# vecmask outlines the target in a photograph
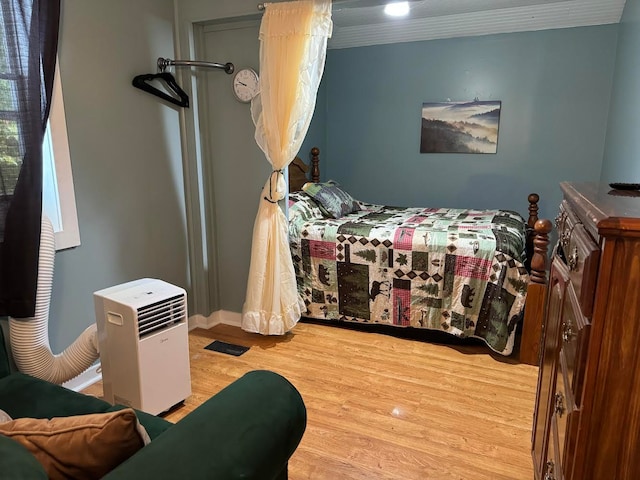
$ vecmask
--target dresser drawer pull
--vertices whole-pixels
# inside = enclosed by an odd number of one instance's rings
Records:
[[[583,224],[579,221],[569,227],[568,231],[565,227],[566,222],[567,218],[565,214],[563,226],[563,230],[560,236],[560,243],[564,251],[568,247],[571,240],[571,237],[576,226]]]
[[[562,328],[562,338],[564,342],[564,343],[568,343],[572,341],[576,336],[576,334],[573,330],[573,326],[571,322],[570,321],[565,323],[563,321]]]
[[[544,478],[544,480],[555,480],[554,472],[554,468],[555,466],[553,461],[549,460],[546,464],[546,470]]]
[[[554,413],[555,413],[561,418],[564,414],[566,410],[564,404],[564,397],[562,393],[559,392],[555,394],[555,402]]]
[[[579,260],[579,255],[577,247],[574,247],[573,251],[572,252],[567,259],[569,268],[572,271],[576,270],[578,266]]]
[[[561,235],[561,237],[560,242],[563,248],[563,249],[567,247],[568,246],[572,231],[572,229],[568,231],[564,231]]]

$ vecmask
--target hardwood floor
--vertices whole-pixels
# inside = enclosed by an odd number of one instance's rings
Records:
[[[209,330],[195,329],[189,333],[193,393],[180,408],[168,413],[165,418],[175,423],[212,395],[251,369],[267,369],[280,373],[292,382],[301,393],[308,411],[307,429],[300,445],[290,461],[289,479],[293,480],[312,479],[408,480],[413,479],[504,479],[525,480],[534,478],[529,445],[538,368],[490,355],[485,347],[447,346],[301,322],[292,332],[283,337],[265,337],[247,333],[235,327],[220,325]],[[251,347],[244,355],[236,357],[203,349],[215,339]],[[97,384],[84,391],[101,395],[101,385]]]

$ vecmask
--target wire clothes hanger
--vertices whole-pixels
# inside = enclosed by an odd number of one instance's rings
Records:
[[[132,81],[133,86],[159,97],[173,104],[183,107],[189,107],[189,96],[177,83],[174,77],[171,73],[163,71],[155,74],[144,74],[135,76]],[[172,95],[154,86],[149,82],[159,80]]]

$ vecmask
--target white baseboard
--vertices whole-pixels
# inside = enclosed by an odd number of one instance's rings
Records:
[[[198,314],[188,318],[189,330],[199,328],[208,329],[220,324],[222,324],[239,327],[241,326],[241,319],[242,317],[240,313],[223,310],[218,310],[207,317]]]
[[[188,318],[188,326],[189,330],[196,328],[208,329],[220,324],[241,327],[241,313],[221,310],[212,313],[208,318],[202,315],[194,315]],[[64,387],[78,392],[103,379],[100,369],[101,365],[99,362],[82,373],[78,376],[62,384]]]
[[[206,317],[200,314],[189,316],[188,321],[188,330],[190,331],[196,328],[205,328],[203,329],[211,328],[207,325],[210,323],[210,319],[212,315],[210,317]]]
[[[78,376],[68,381],[63,383],[62,386],[74,391],[78,392],[99,381],[103,378],[100,369],[101,365],[99,361],[98,363],[92,366],[86,370]]]

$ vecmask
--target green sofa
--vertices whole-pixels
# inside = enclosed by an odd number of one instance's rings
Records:
[[[299,392],[283,376],[267,371],[253,371],[240,378],[212,397],[175,424],[143,412],[136,412],[140,423],[145,427],[152,441],[108,474],[105,479],[211,479],[222,480],[231,479],[286,480],[288,460],[300,442],[306,426],[306,410]],[[8,356],[0,328],[0,408],[13,418],[51,418],[113,411],[124,407],[110,404],[98,398],[84,395],[54,384],[19,373],[11,372]],[[18,442],[0,435],[0,479],[47,479],[46,473],[34,456]]]

